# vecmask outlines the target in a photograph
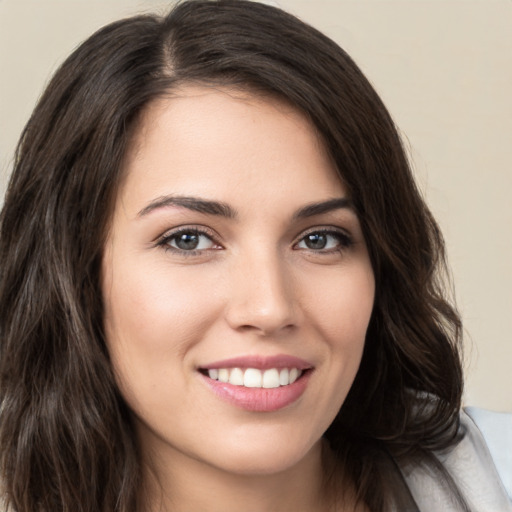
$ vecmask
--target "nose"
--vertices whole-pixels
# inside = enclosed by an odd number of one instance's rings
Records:
[[[227,321],[230,327],[238,331],[251,331],[262,336],[274,335],[292,329],[297,323],[297,306],[295,298],[296,293],[292,277],[287,269],[287,264],[276,254],[271,256],[262,256],[252,255],[239,261],[230,276],[229,293],[226,315]]]

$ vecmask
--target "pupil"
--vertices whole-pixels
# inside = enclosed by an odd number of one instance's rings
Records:
[[[198,245],[199,241],[199,237],[197,234],[189,233],[185,233],[180,235],[176,241],[176,244],[179,249],[186,250],[191,250],[195,249]]]
[[[326,235],[322,234],[311,234],[307,236],[306,243],[307,247],[311,249],[321,249],[325,248],[327,242]]]

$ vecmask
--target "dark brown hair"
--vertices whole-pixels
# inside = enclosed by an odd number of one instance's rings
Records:
[[[135,512],[141,486],[139,460],[128,410],[115,385],[102,329],[102,302],[99,284],[100,261],[125,154],[141,112],[150,101],[186,83],[229,85],[281,98],[306,115],[320,133],[357,210],[370,253],[377,286],[375,303],[359,373],[337,417],[325,435],[355,483],[360,498],[374,511],[387,510],[391,502],[404,503],[409,499],[394,464],[428,464],[440,471],[433,453],[455,443],[462,388],[459,317],[446,299],[441,279],[445,267],[443,239],[416,187],[396,127],[377,94],[349,56],[326,36],[277,8],[241,0],[197,1],[180,2],[167,17],[137,16],[105,26],[76,49],[52,78],[22,134],[0,221],[0,467],[6,500],[18,512]]]

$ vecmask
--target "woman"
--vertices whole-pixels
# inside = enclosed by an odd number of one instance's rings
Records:
[[[263,510],[487,510],[511,508],[482,440],[461,410],[460,319],[445,297],[442,282],[444,255],[441,234],[415,187],[398,135],[383,104],[351,59],[327,37],[276,8],[238,0],[182,2],[165,18],[141,16],[114,23],[94,34],[68,58],[47,88],[23,134],[1,217],[0,253],[1,413],[0,420],[1,465],[6,503],[18,512],[48,511]],[[458,474],[457,459],[476,453],[485,454],[472,468],[489,495],[482,501],[467,476]]]

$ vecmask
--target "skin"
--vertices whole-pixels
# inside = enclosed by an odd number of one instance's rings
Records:
[[[359,366],[374,299],[374,277],[357,215],[349,206],[298,219],[293,214],[309,204],[348,196],[313,127],[301,114],[279,101],[232,90],[190,86],[148,105],[126,160],[126,176],[119,191],[103,259],[102,277],[107,341],[120,390],[132,412],[145,464],[146,491],[151,510],[209,511],[249,511],[329,510],[332,498],[323,487],[322,435],[339,410],[351,386]],[[275,412],[250,412],[217,397],[197,369],[216,360],[252,355],[288,354],[307,360],[314,367],[304,394],[295,402]],[[154,206],[160,199],[185,195],[225,203],[237,214],[235,219],[170,204]],[[174,231],[185,228],[206,230],[195,251],[180,249]],[[304,236],[327,229],[331,234],[320,233],[321,248],[311,245]],[[350,489],[344,500],[350,504]]]

